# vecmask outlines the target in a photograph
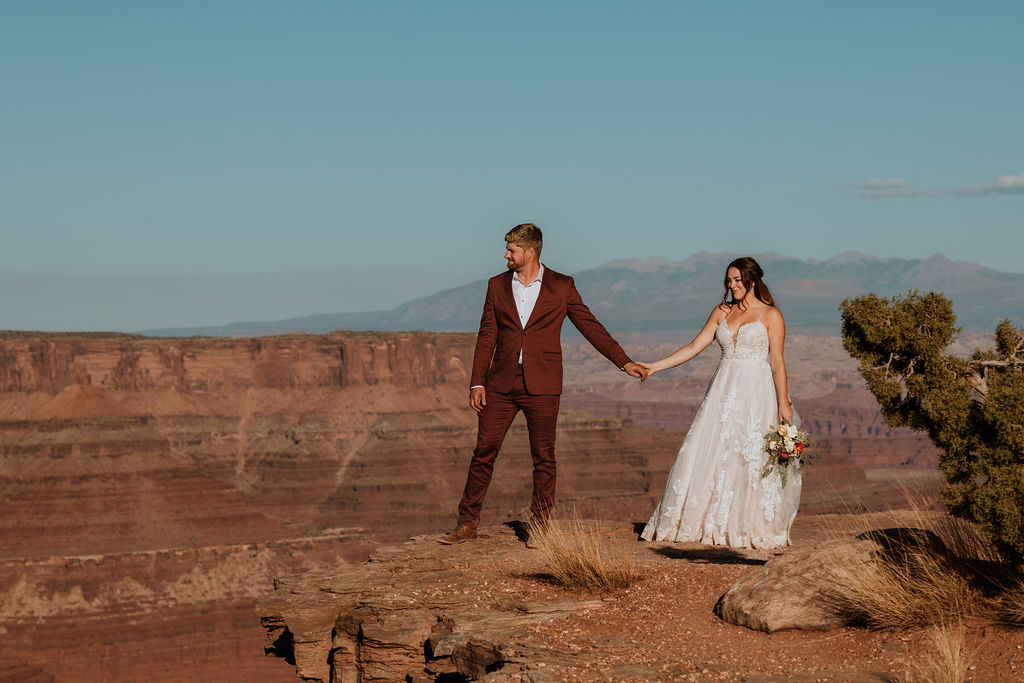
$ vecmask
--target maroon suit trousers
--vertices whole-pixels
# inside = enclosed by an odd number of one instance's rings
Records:
[[[478,525],[482,505],[492,477],[493,467],[506,434],[518,412],[522,410],[526,418],[533,463],[533,489],[531,512],[534,518],[547,521],[554,501],[556,478],[555,441],[560,398],[558,394],[528,394],[525,390],[521,366],[509,393],[486,392],[486,403],[478,417],[478,437],[459,510],[459,524]]]

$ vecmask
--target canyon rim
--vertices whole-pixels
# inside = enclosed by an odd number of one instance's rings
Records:
[[[378,547],[450,528],[475,435],[475,417],[464,400],[474,335],[453,333],[336,333],[326,335],[169,339],[119,335],[4,334],[0,341],[0,493],[4,510],[0,523],[0,628],[3,632],[0,671],[7,679],[100,681],[145,680],[290,681],[294,670],[266,657],[254,600],[272,591],[274,579],[363,561]],[[713,359],[703,357],[685,370],[640,386],[607,364],[589,346],[566,344],[567,384],[559,426],[559,508],[622,524],[646,518],[660,493],[686,427],[701,397]],[[788,345],[795,401],[822,441],[823,459],[807,475],[802,514],[883,509],[900,504],[907,483],[933,495],[938,485],[934,450],[921,436],[887,429],[836,338],[793,335]],[[517,421],[502,453],[484,514],[487,525],[517,519],[530,500],[530,468],[525,426]],[[633,335],[626,349],[637,358],[651,358],[673,340]]]

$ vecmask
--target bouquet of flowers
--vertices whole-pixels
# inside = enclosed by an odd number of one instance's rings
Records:
[[[810,450],[814,443],[804,428],[793,425],[787,420],[783,419],[778,427],[774,427],[764,436],[765,448],[768,458],[762,473],[762,478],[766,477],[774,470],[778,471],[783,487],[787,482],[787,476],[790,468],[798,469],[818,456]]]

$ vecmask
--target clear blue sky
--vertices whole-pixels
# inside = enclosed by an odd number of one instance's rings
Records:
[[[502,233],[517,222],[534,221],[546,230],[546,263],[569,273],[621,257],[682,259],[697,251],[781,252],[806,259],[855,250],[878,256],[925,257],[936,252],[1010,271],[1024,272],[1024,89],[1021,85],[1024,3],[1016,2],[363,2],[291,1],[41,2],[0,4],[0,221],[3,231],[0,271],[218,273],[392,267],[485,274],[501,271]]]

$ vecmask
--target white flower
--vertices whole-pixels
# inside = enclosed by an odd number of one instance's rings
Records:
[[[785,450],[791,454],[795,449],[795,442],[791,439],[787,437],[785,440]]]

